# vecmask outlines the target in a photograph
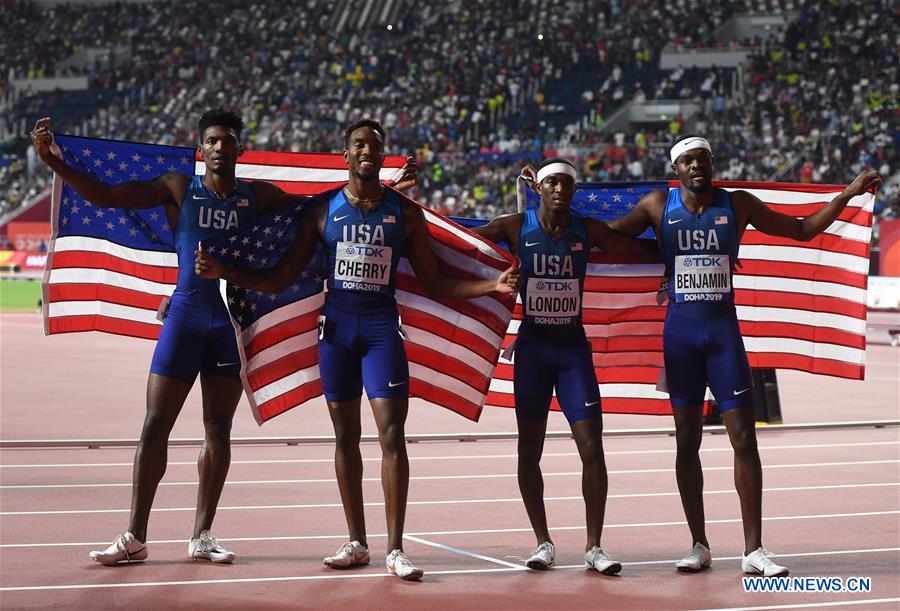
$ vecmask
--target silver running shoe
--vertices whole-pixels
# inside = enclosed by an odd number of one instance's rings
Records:
[[[111,545],[104,551],[90,551],[90,556],[94,561],[107,566],[113,566],[119,563],[142,562],[148,557],[148,546],[135,538],[131,532],[127,532],[117,537]]]
[[[587,568],[596,570],[601,573],[608,575],[616,575],[621,571],[622,567],[620,563],[609,556],[603,549],[598,546],[593,546],[585,555],[585,563]]]
[[[189,543],[188,550],[188,557],[194,560],[208,560],[214,563],[232,563],[236,557],[235,553],[225,549],[218,544],[216,537],[211,535],[208,530],[202,530],[199,538],[192,538]]]
[[[759,547],[748,555],[742,557],[742,561],[741,565],[744,573],[758,575],[762,575],[765,577],[774,577],[789,576],[789,571],[786,567],[776,564],[768,557],[773,555],[762,547]]]
[[[548,541],[544,541],[534,550],[526,561],[526,565],[533,570],[545,570],[551,568],[555,563],[556,556],[554,543]]]
[[[339,569],[344,569],[359,565],[367,565],[370,561],[369,550],[358,541],[354,540],[344,544],[337,550],[333,556],[325,557],[323,561],[328,567]]]
[[[686,556],[676,562],[675,564],[678,571],[687,572],[699,572],[711,566],[711,553],[708,547],[701,543],[697,542]]]
[[[415,581],[420,580],[424,573],[422,570],[414,566],[402,550],[396,549],[389,553],[386,559],[386,566],[389,573],[399,576],[401,579]]]

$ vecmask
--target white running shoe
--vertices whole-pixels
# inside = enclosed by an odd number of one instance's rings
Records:
[[[199,538],[192,538],[189,543],[188,550],[188,556],[193,560],[208,560],[214,563],[232,563],[236,557],[235,553],[225,549],[218,544],[216,537],[211,535],[208,530],[202,530]]]
[[[555,563],[556,556],[554,544],[549,541],[545,541],[538,546],[531,554],[525,564],[530,568],[536,570],[545,570],[551,568]]]
[[[585,554],[585,564],[587,568],[596,570],[607,575],[615,575],[619,573],[622,567],[620,563],[611,558],[600,546],[595,546]]]
[[[124,562],[128,563],[144,561],[148,556],[148,546],[135,538],[131,532],[127,532],[117,537],[111,545],[105,551],[94,551],[90,552],[90,556],[94,561],[107,566],[113,566],[119,563]]]
[[[389,553],[386,559],[386,566],[389,573],[396,575],[405,580],[417,581],[423,576],[424,572],[413,565],[403,551],[399,549],[395,549]]]
[[[323,561],[328,567],[339,569],[344,569],[359,565],[367,565],[370,561],[369,550],[358,541],[354,540],[344,544],[337,550],[333,556],[325,557]]]
[[[786,567],[778,565],[768,558],[773,555],[762,547],[760,547],[746,556],[742,556],[742,560],[741,564],[743,572],[749,574],[762,575],[766,577],[771,577],[788,576],[789,571]]]
[[[711,566],[711,553],[708,547],[701,543],[697,542],[686,556],[676,562],[675,565],[678,571],[687,572],[699,572]]]

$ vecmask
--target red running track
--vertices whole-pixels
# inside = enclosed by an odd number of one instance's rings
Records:
[[[426,573],[423,583],[406,583],[384,574],[384,520],[376,444],[364,444],[368,528],[374,564],[358,570],[337,573],[322,566],[321,559],[344,541],[346,531],[328,445],[236,447],[214,532],[240,555],[232,567],[183,560],[192,525],[196,491],[196,448],[173,448],[150,522],[150,559],[144,564],[111,568],[92,564],[87,551],[104,547],[127,525],[133,449],[0,450],[0,600],[3,608],[65,607],[153,607],[294,608],[331,606],[485,608],[722,608],[791,605],[897,607],[900,599],[900,431],[895,427],[793,432],[766,428],[759,433],[764,473],[764,540],[796,577],[870,577],[870,592],[744,593],[739,566],[742,537],[727,437],[709,434],[703,444],[708,530],[714,556],[713,569],[697,575],[678,574],[672,564],[691,544],[674,482],[674,441],[670,436],[607,437],[605,444],[611,483],[603,545],[625,565],[620,577],[607,577],[583,570],[584,511],[580,493],[580,466],[572,440],[548,440],[543,461],[548,515],[559,552],[559,568],[540,574],[523,568],[522,559],[535,543],[516,487],[514,441],[421,443],[410,445],[411,479],[406,551]],[[2,376],[1,438],[134,438],[140,429],[144,378],[152,343],[95,334],[42,338],[36,316],[2,317]],[[786,422],[897,418],[898,351],[884,344],[869,347],[869,381],[849,382],[786,372],[778,374]],[[428,406],[416,405],[410,418],[409,433],[513,429],[512,413],[505,410],[488,411],[478,426]],[[235,435],[327,435],[329,425],[320,405],[286,415],[257,430],[246,409],[238,418]],[[606,429],[671,426],[669,419],[619,416],[606,418]],[[199,406],[193,396],[173,436],[199,435]],[[562,431],[565,423],[554,415],[549,428]]]

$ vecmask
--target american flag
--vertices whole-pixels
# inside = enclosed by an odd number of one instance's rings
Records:
[[[48,333],[95,330],[156,339],[162,324],[154,318],[161,299],[172,292],[178,272],[171,233],[161,206],[152,210],[126,211],[116,218],[134,219],[129,226],[113,234],[118,221],[85,241],[83,226],[91,227],[93,217],[109,216],[110,210],[90,205],[59,181],[54,182],[54,233],[44,281],[45,298],[45,327]],[[410,364],[410,393],[478,420],[513,307],[513,299],[494,295],[466,301],[438,302],[427,297],[405,258],[398,269],[397,296]],[[225,292],[242,351],[244,387],[255,415],[260,423],[322,394],[317,365],[316,333],[318,309],[323,302],[324,264],[319,255],[283,294],[273,295],[228,287]],[[190,149],[56,136],[66,162],[109,183],[150,178],[168,171],[202,174],[205,168]],[[236,171],[239,178],[269,180],[291,193],[310,194],[322,192],[346,182],[346,167],[340,155],[249,152],[241,157]],[[481,238],[422,207],[443,273],[472,278],[494,277],[509,266],[514,259]],[[227,235],[203,244],[217,256],[245,266],[266,267],[273,264],[293,238],[301,206],[262,219],[244,235]],[[106,166],[90,160],[113,153],[111,161],[128,158],[121,174],[106,175]],[[405,157],[388,156],[381,179],[391,180],[405,163]],[[147,153],[179,161],[180,166],[161,161],[156,169],[132,166],[149,158]],[[62,284],[79,285],[76,293],[59,293]],[[79,232],[69,233],[68,227],[77,225]],[[73,235],[77,242],[66,244]]]
[[[94,206],[56,176],[52,192],[52,236],[43,281],[43,312],[45,334],[51,334],[94,330],[149,339],[158,338],[162,323],[155,317],[161,301],[173,292],[177,277],[177,263],[172,232],[162,206],[143,210],[122,210]],[[80,137],[56,134],[54,138],[59,154],[68,165],[109,184],[138,180],[150,180],[164,173],[203,174],[206,166],[196,159],[195,150],[188,147],[166,146]],[[239,177],[250,180],[270,176],[272,181],[291,193],[309,194],[324,191],[346,180],[347,170],[340,154],[271,153],[254,151],[243,154],[237,167]],[[387,156],[382,173],[384,181],[394,177],[405,163],[403,156]]]
[[[784,368],[853,379],[864,379],[865,359],[866,289],[874,195],[867,194],[853,198],[838,220],[822,234],[806,243],[766,235],[750,226],[744,234],[734,281],[736,306],[750,363],[753,368]],[[667,395],[655,389],[662,362],[662,329],[666,307],[657,305],[656,296],[664,266],[631,264],[616,258],[614,253],[590,252],[584,299],[584,324],[593,349],[593,358],[606,412],[658,414],[671,413]],[[646,192],[678,188],[677,181],[580,184],[571,207],[580,214],[610,221],[628,212]],[[729,190],[748,190],[778,212],[797,217],[811,215],[843,190],[843,186],[773,183],[727,182],[716,185]],[[511,361],[500,358],[487,403],[498,406],[513,406]],[[521,307],[517,305],[505,344],[511,343],[521,318]],[[538,206],[538,197],[528,190],[528,207]]]

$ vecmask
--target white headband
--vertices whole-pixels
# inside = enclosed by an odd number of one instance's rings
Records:
[[[540,184],[543,180],[543,179],[552,174],[559,173],[567,174],[577,181],[576,169],[567,163],[557,162],[548,165],[540,169],[537,174],[537,183]]]
[[[679,156],[690,150],[699,149],[705,149],[712,155],[710,143],[706,139],[699,137],[690,137],[678,142],[671,148],[670,153],[671,162],[674,164]]]

